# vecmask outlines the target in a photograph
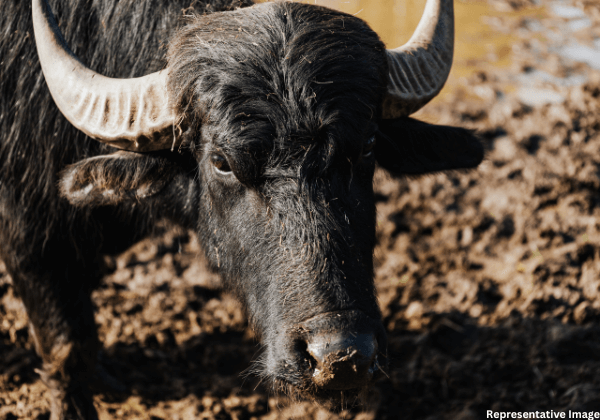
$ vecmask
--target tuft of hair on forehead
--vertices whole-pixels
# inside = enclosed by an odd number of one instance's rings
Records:
[[[380,114],[380,104],[387,81],[387,64],[384,45],[363,20],[347,14],[318,6],[286,2],[261,4],[228,12],[192,16],[170,45],[168,56],[170,100],[179,114],[197,128],[209,125],[215,126],[216,140],[222,147],[233,149],[258,144],[271,149],[279,161],[285,155],[298,156],[308,149],[320,148],[342,152],[360,150],[368,121],[376,121]]]

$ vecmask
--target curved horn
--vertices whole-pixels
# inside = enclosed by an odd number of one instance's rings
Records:
[[[453,59],[454,37],[454,19],[453,0],[427,0],[423,15],[413,35],[405,45],[392,50],[387,50],[389,70],[388,90],[383,102],[383,118],[395,118],[412,114],[422,107],[440,92],[448,77]]]
[[[62,35],[46,0],[32,0],[33,25],[38,54],[43,73],[50,92],[56,104],[64,116],[77,128],[89,136],[115,147],[140,152],[171,148],[173,137],[165,135],[167,131],[171,133],[174,122],[174,114],[168,104],[167,89],[167,74],[166,70],[153,73],[143,77],[128,79],[118,79],[105,77],[85,67],[68,47]]]

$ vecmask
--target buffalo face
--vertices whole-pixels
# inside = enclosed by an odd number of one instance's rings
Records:
[[[378,38],[362,21],[330,10],[295,4],[269,4],[220,16],[201,17],[187,27],[172,46],[169,57],[172,68],[170,90],[178,93],[174,101],[197,130],[189,145],[198,163],[200,183],[198,230],[210,260],[246,306],[252,322],[262,338],[266,352],[257,364],[259,373],[287,389],[302,390],[318,395],[330,390],[358,389],[368,384],[385,363],[385,338],[373,285],[373,250],[375,243],[375,213],[372,181],[375,167],[374,140],[386,78],[385,50]]]

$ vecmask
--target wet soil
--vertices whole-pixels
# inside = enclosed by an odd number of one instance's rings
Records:
[[[290,401],[245,372],[261,350],[238,303],[220,288],[219,277],[207,270],[195,239],[187,232],[165,225],[157,233],[111,261],[115,268],[93,295],[102,348],[103,369],[125,387],[121,392],[100,392],[94,398],[103,419],[477,419],[486,418],[486,411],[600,410],[600,75],[592,59],[600,32],[600,8],[595,0],[551,2],[533,16],[501,15],[486,19],[489,29],[516,36],[507,67],[494,68],[485,57],[470,63],[477,71],[451,82],[453,90],[419,114],[429,121],[478,129],[487,147],[487,158],[476,171],[431,175],[414,179],[393,179],[382,172],[377,173],[378,226],[376,256],[376,281],[389,339],[391,362],[386,378],[375,384],[362,407],[350,402],[342,412],[332,412],[314,403]],[[40,366],[28,333],[26,316],[6,274],[0,271],[0,419],[49,419],[49,395],[33,370]],[[539,6],[539,2],[493,0],[488,3],[501,12]]]

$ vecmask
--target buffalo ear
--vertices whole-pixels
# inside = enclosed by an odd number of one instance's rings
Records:
[[[141,202],[160,193],[168,184],[184,173],[184,169],[177,160],[173,158],[174,153],[158,152],[145,154],[123,151],[119,151],[111,154],[98,156],[86,159],[71,165],[61,172],[59,182],[60,194],[72,204],[79,207],[93,207],[109,205],[116,205],[127,202]]]
[[[410,118],[405,117],[391,120],[384,120],[380,122],[375,149],[375,154],[378,164],[392,174],[397,176],[408,175],[416,175],[453,169],[474,168],[481,162],[484,156],[484,150],[479,138],[470,130],[456,127],[432,125]]]

